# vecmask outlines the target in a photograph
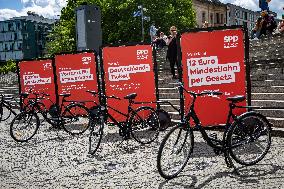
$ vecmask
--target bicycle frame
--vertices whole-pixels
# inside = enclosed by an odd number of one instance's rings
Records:
[[[110,106],[106,105],[107,108],[109,108],[114,111],[118,113],[126,118],[125,121],[126,122],[119,122],[110,114],[109,114],[107,109],[106,109],[104,117],[105,117],[105,122],[107,122],[107,118],[110,118],[112,122],[113,120],[114,125],[116,125],[123,131],[123,133],[124,134],[128,134],[124,132],[130,132],[129,131],[128,129],[128,131],[124,129],[131,127],[130,126],[130,124],[129,119],[131,115],[135,112],[133,108],[132,109],[132,104],[136,104],[133,100],[129,100],[128,110],[127,114],[121,112]],[[121,123],[125,123],[127,124],[126,127],[122,125],[124,124]]]
[[[233,109],[238,108],[249,108],[246,106],[238,106],[233,103],[229,103],[229,110],[226,122],[225,127],[223,138],[222,140],[219,140],[215,138],[211,137],[207,134],[206,130],[202,125],[196,113],[194,108],[196,97],[194,97],[192,102],[191,103],[190,108],[188,114],[183,118],[185,119],[181,121],[184,123],[188,123],[190,122],[190,118],[192,118],[195,125],[195,128],[201,132],[203,138],[207,143],[207,144],[213,148],[223,151],[227,149],[225,143],[227,132],[231,124],[230,122],[231,118],[235,121],[237,120],[237,116],[233,113]],[[213,143],[215,142],[216,144]]]

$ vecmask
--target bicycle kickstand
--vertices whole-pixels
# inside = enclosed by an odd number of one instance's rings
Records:
[[[234,172],[238,175],[240,175],[240,173],[238,169],[233,162],[231,158],[229,153],[228,152],[224,152],[225,157],[225,161],[228,168],[233,168],[234,169],[233,172]]]
[[[118,148],[121,144],[122,145],[123,142],[126,141],[126,146],[122,146],[123,149],[127,152],[131,151],[130,150],[129,145],[129,139],[123,139],[117,146]]]

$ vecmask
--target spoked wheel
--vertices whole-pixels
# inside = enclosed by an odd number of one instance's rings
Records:
[[[69,133],[74,135],[77,134],[81,134],[85,132],[89,127],[89,112],[87,108],[81,104],[71,104],[66,107],[62,115],[63,122],[62,125],[64,130]]]
[[[4,105],[0,105],[0,121],[5,121],[10,117],[12,112],[6,107]]]
[[[36,113],[32,112],[23,112],[19,114],[12,120],[12,121],[10,125],[10,134],[13,139],[19,142],[25,142],[31,139],[36,133],[39,127],[40,123],[39,119]]]
[[[159,117],[155,110],[153,108],[149,107],[140,107],[133,113],[131,119],[130,118],[131,130],[131,134],[134,139],[138,142],[144,144],[148,144],[155,140],[157,137],[159,133],[160,125],[159,121]]]
[[[98,118],[90,118],[90,127],[89,144],[89,154],[94,155],[96,151],[97,151],[100,146],[101,140],[102,140],[104,125],[104,121]]]
[[[271,129],[270,124],[265,117],[260,114],[253,112],[242,115],[238,120],[233,123],[228,133],[227,141],[231,156],[237,163],[244,165],[253,165],[262,160],[267,153],[270,147],[271,141]]]
[[[158,171],[162,177],[167,179],[171,179],[175,177],[183,170],[187,163],[193,150],[194,141],[192,129],[186,124],[178,124],[170,130],[170,131],[164,138],[159,148],[157,159],[157,165]]]

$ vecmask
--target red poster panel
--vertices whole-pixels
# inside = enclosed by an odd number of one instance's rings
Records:
[[[227,97],[237,95],[246,95],[246,84],[244,54],[244,44],[243,31],[240,29],[231,29],[229,30],[219,30],[208,32],[184,33],[181,37],[183,76],[184,85],[187,90],[198,92],[206,90],[214,90],[223,92],[223,95],[215,97],[217,98],[207,96],[201,97],[196,101],[195,109],[203,125],[214,125],[226,123],[227,114],[229,109],[228,104]],[[190,95],[185,93],[185,111],[187,114],[192,98]],[[245,111],[245,109],[238,109],[233,113],[240,114]],[[244,101],[241,105],[247,105]]]
[[[53,73],[52,60],[46,59],[48,60],[43,60],[23,61],[19,62],[18,67],[19,67],[20,85],[20,89],[21,93],[25,93],[23,92],[30,93],[45,93],[51,95],[42,101],[48,109],[53,103],[57,102],[56,101],[56,97],[55,88],[54,77]],[[29,96],[32,97],[33,95]]]
[[[71,54],[55,55],[55,64],[57,80],[58,90],[58,94],[71,94],[71,96],[66,98],[66,100],[71,101],[80,101],[80,102],[84,101],[86,106],[89,108],[95,106],[94,101],[99,104],[98,96],[96,97],[92,96],[91,94],[86,92],[87,90],[96,91],[98,92],[98,87],[96,67],[96,59],[94,53],[88,52],[85,52],[76,54]],[[63,97],[59,96],[59,102],[60,104]]]
[[[154,66],[152,54],[152,47],[149,45],[139,45],[135,46],[109,47],[103,48],[103,57],[104,63],[103,67],[105,72],[105,91],[107,96],[114,95],[124,100],[111,99],[107,99],[107,105],[123,113],[127,113],[128,100],[122,98],[131,93],[138,93],[135,101],[146,102],[156,101],[156,92],[155,79]],[[125,121],[125,117],[109,108],[108,107],[108,112],[119,122]],[[144,105],[151,106],[155,108],[157,104],[144,104]],[[136,108],[143,105],[140,104],[133,107],[137,107]]]

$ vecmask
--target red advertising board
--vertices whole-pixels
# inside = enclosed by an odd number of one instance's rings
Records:
[[[246,86],[244,44],[244,34],[242,29],[229,29],[227,30],[206,31],[182,34],[181,39],[182,59],[183,75],[184,87],[188,90],[198,92],[206,90],[214,90],[223,92],[223,95],[214,97],[205,96],[197,98],[195,109],[203,125],[214,125],[221,124],[226,122],[227,114],[229,109],[228,104],[227,97],[237,95],[246,95]],[[192,97],[189,94],[185,93],[185,112],[187,114]],[[240,114],[245,111],[245,109],[238,109],[233,113]],[[245,101],[239,105],[246,105]]]
[[[113,95],[123,99],[124,100],[111,99],[107,99],[107,105],[123,113],[127,113],[128,100],[122,98],[131,93],[138,93],[135,101],[146,102],[156,101],[156,90],[155,79],[154,66],[152,54],[152,47],[149,45],[137,45],[135,46],[107,47],[103,48],[103,66],[105,74],[104,76],[105,84],[105,92],[107,96]],[[125,121],[125,117],[109,108],[108,110],[109,114],[113,116],[117,121]],[[156,107],[156,104],[143,104],[149,106]],[[133,106],[139,107],[141,104]]]
[[[48,60],[43,60],[23,61],[19,62],[18,66],[19,68],[20,85],[20,89],[21,93],[25,93],[23,92],[30,93],[45,93],[51,95],[42,101],[48,109],[53,103],[57,102],[56,101],[56,97],[55,88],[54,77],[53,73],[52,60],[46,59]]]
[[[92,96],[91,94],[86,92],[87,90],[96,91],[98,92],[98,88],[96,63],[96,59],[94,53],[88,52],[83,52],[76,54],[64,54],[55,56],[55,70],[57,78],[58,94],[70,94],[72,95],[65,100],[72,101],[84,101],[86,106],[89,108],[95,105],[93,101],[99,104],[98,96],[96,97]],[[63,97],[59,97],[59,105]]]

